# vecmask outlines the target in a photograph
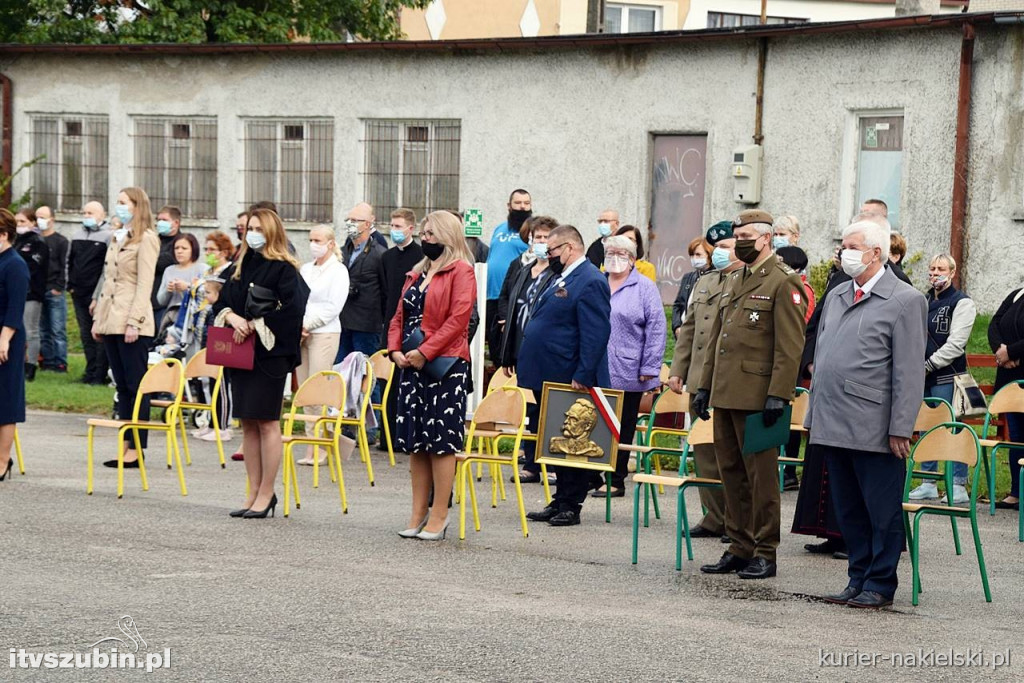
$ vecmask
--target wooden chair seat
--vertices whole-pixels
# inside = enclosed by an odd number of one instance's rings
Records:
[[[87,421],[88,426],[111,428],[117,429],[125,425],[137,425],[151,427],[155,426],[159,427],[162,423],[149,421],[132,422],[131,420],[105,419],[101,418],[92,418]]]
[[[981,446],[985,448],[992,448],[998,446],[1005,448],[1019,448],[1024,449],[1024,443],[1020,443],[1000,440],[984,439],[978,439]]]
[[[778,462],[782,464],[798,464],[802,465],[804,462],[803,458],[778,457]]]
[[[970,509],[956,506],[949,506],[944,504],[934,503],[902,503],[903,510],[909,512],[915,512],[928,509],[935,510],[947,513],[952,512],[970,514]]]
[[[682,477],[670,475],[642,474],[635,474],[632,478],[633,483],[642,483],[660,485],[671,487],[677,487],[685,485],[721,485],[721,480],[709,478],[695,477]]]
[[[282,443],[288,443],[292,442],[299,443],[303,443],[313,445],[324,445],[326,446],[333,445],[334,440],[329,438],[309,437],[301,435],[282,435]]]
[[[475,453],[471,454],[461,453],[456,453],[457,462],[464,462],[468,460],[472,460],[482,462],[496,462],[500,464],[511,464],[518,461],[518,456],[514,454],[503,454],[497,453],[493,454],[485,454]]]
[[[684,449],[666,446],[648,446],[632,444],[619,444],[618,449],[625,451],[641,453],[646,454],[655,451],[663,453],[683,453]]]

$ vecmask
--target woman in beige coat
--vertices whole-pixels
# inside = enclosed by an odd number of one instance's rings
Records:
[[[129,187],[119,192],[115,212],[121,224],[107,250],[102,281],[95,310],[92,337],[103,342],[118,393],[117,410],[119,419],[131,419],[137,392],[147,368],[149,343],[155,332],[153,311],[150,296],[152,292],[160,243],[154,227],[149,198],[141,188]],[[138,454],[135,450],[132,434],[127,432],[124,467],[138,467]],[[140,412],[140,419],[149,419],[149,397],[143,397]],[[140,431],[138,437],[141,448],[147,447],[147,431]],[[106,467],[117,467],[117,459],[104,462]]]

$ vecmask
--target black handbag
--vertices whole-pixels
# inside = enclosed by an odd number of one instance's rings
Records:
[[[440,356],[427,362],[422,369],[432,381],[437,382],[444,378],[453,367],[458,358],[453,356]],[[402,352],[406,354],[417,349],[424,341],[425,337],[420,327],[416,327],[409,335],[402,346]]]
[[[281,305],[274,291],[269,288],[250,283],[246,298],[245,307],[245,314],[248,319],[253,320],[263,317],[280,309]]]

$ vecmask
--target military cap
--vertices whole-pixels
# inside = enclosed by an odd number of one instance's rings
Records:
[[[750,209],[741,212],[733,222],[733,227],[735,228],[754,223],[761,223],[771,225],[775,222],[770,212],[758,209]]]
[[[731,221],[721,221],[707,228],[705,236],[706,241],[713,246],[722,240],[733,238],[733,225]]]

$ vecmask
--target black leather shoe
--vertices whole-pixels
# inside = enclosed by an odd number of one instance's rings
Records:
[[[730,537],[727,535],[723,534],[720,538],[720,542],[725,544],[729,544],[732,542]]]
[[[834,539],[827,539],[821,543],[813,544],[809,543],[804,545],[804,549],[808,552],[814,554],[829,554],[844,549],[844,545],[840,542]]]
[[[541,483],[540,472],[530,472],[526,470],[521,470],[519,479],[520,483]],[[510,482],[515,483],[515,474],[510,477]]]
[[[746,567],[738,571],[737,574],[741,579],[764,579],[776,576],[777,570],[777,564],[762,557],[754,557]]]
[[[877,592],[865,590],[858,595],[847,602],[848,606],[857,608],[878,609],[888,606],[891,606],[893,602],[891,598],[887,598]]]
[[[556,507],[548,506],[540,511],[527,513],[526,517],[531,520],[536,521],[548,521],[560,513]]]
[[[690,529],[690,534],[691,538],[715,537],[719,537],[721,535],[718,533],[714,533],[710,531],[699,525]]]
[[[136,461],[124,461],[123,467],[126,469],[138,468],[139,466],[137,459]],[[118,460],[114,459],[103,462],[103,466],[110,468],[118,468]]]
[[[840,593],[822,596],[822,599],[826,602],[837,604],[847,604],[852,599],[860,595],[861,589],[849,586]]]
[[[783,485],[783,491],[790,491],[799,490],[800,487],[799,480],[795,477],[791,478],[785,478]]]
[[[235,518],[242,518],[249,510],[249,508],[244,508],[229,512],[229,516]]]
[[[607,494],[603,485],[590,493],[590,496],[596,498],[606,498]],[[611,498],[624,497],[625,493],[624,488],[613,487],[611,490]]]
[[[581,521],[578,513],[566,510],[559,513],[549,519],[548,524],[552,526],[568,526],[579,525]]]
[[[731,573],[749,566],[750,560],[738,557],[729,552],[725,552],[716,564],[712,564],[702,565],[700,569],[702,573],[715,574],[724,574]]]
[[[832,553],[833,559],[842,560],[849,560],[849,555],[846,550],[840,550]]]

